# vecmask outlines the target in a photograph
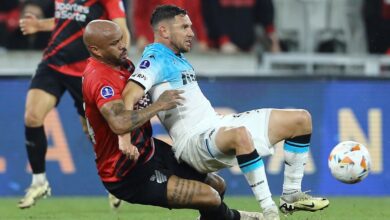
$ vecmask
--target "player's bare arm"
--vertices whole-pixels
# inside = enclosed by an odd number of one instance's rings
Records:
[[[144,89],[139,86],[130,80],[126,85],[126,86],[122,93],[122,97],[123,97],[126,109],[131,110],[132,110],[134,105],[144,94]],[[122,134],[118,135],[118,143],[120,150],[126,154],[126,152],[132,152],[127,154],[130,158],[138,159],[138,157],[139,153],[136,147],[131,144],[131,137],[130,133],[124,133],[126,134]]]
[[[127,109],[133,109],[133,105],[145,94],[144,89],[138,84],[132,81],[129,81],[126,85],[124,90],[122,92],[122,97],[124,101],[125,105]]]
[[[100,111],[109,124],[110,127],[114,133],[119,134],[123,134],[129,132],[138,127],[142,125],[149,120],[154,116],[160,111],[168,110],[174,108],[179,105],[181,105],[180,101],[184,99],[179,95],[183,92],[179,90],[170,90],[163,93],[157,101],[148,107],[144,109],[135,111],[133,110],[126,110],[124,102],[121,100],[117,100],[109,102],[103,105],[100,109]]]
[[[21,30],[23,34],[24,35],[35,34],[33,33],[44,31],[51,31],[55,28],[55,23],[54,18],[40,19],[39,19],[34,15],[30,13],[26,13],[23,18],[19,20],[19,25]]]
[[[123,97],[126,109],[130,109],[129,110],[133,109],[134,104],[144,95],[144,90],[142,87],[135,83],[131,81],[129,81],[126,86],[122,93],[122,97]],[[136,148],[132,146],[131,141],[130,134],[128,133],[124,133],[126,134],[122,134],[118,135],[118,141],[119,147],[123,152],[127,152],[126,151],[121,149],[133,149],[132,153],[129,153],[129,156],[133,158],[137,159],[137,155]],[[183,92],[181,91],[166,91],[169,92],[165,94],[163,93],[160,97],[154,104],[158,103],[159,100],[163,102],[169,101],[170,96],[165,96],[171,93],[176,93],[178,100],[178,101],[183,98],[179,95]],[[150,118],[153,117],[152,115]]]

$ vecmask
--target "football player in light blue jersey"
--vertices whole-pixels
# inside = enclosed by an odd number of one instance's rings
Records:
[[[152,15],[151,22],[155,39],[154,43],[146,47],[141,60],[122,94],[127,108],[132,109],[134,103],[147,92],[151,93],[155,101],[164,90],[176,89],[185,90],[182,95],[185,99],[182,104],[177,108],[163,112],[158,115],[162,123],[168,131],[173,140],[173,149],[178,160],[186,162],[202,173],[212,172],[238,164],[261,207],[267,220],[275,220],[279,219],[278,209],[271,197],[262,157],[273,154],[273,146],[284,139],[285,172],[284,176],[283,193],[280,199],[279,209],[285,213],[291,213],[298,210],[315,211],[326,208],[330,203],[327,199],[311,196],[301,191],[301,184],[304,174],[304,166],[307,160],[312,130],[311,114],[305,110],[299,109],[282,110],[278,109],[258,109],[242,113],[223,116],[217,114],[198,86],[194,69],[182,54],[190,51],[194,34],[191,28],[191,21],[186,11],[175,6],[165,5],[156,8]]]

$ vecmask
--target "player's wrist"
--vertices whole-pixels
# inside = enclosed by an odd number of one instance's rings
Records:
[[[36,27],[36,32],[40,32],[40,31],[44,30],[44,23],[43,19],[37,19],[35,27]]]

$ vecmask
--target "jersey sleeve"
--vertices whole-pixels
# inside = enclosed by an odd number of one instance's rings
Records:
[[[101,79],[99,83],[97,83],[94,89],[94,96],[93,98],[96,104],[99,109],[105,104],[111,101],[122,99],[121,94],[121,90],[113,83],[108,79],[104,78],[102,79]]]
[[[122,0],[100,0],[101,3],[104,7],[108,15],[108,19],[113,20],[111,19],[120,18],[125,18],[125,10],[124,5]]]
[[[157,61],[153,55],[150,56],[147,56],[141,59],[134,72],[130,77],[129,80],[133,81],[140,85],[140,86],[144,88],[146,94],[151,88],[151,87],[161,82],[160,77],[161,66]]]

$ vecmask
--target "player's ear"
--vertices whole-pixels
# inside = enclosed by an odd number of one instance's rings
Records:
[[[169,37],[169,30],[166,25],[160,25],[158,28],[159,35],[163,38],[166,39],[170,38]]]
[[[93,46],[89,46],[89,50],[94,56],[101,57],[101,53],[99,49],[97,48],[99,47]]]

